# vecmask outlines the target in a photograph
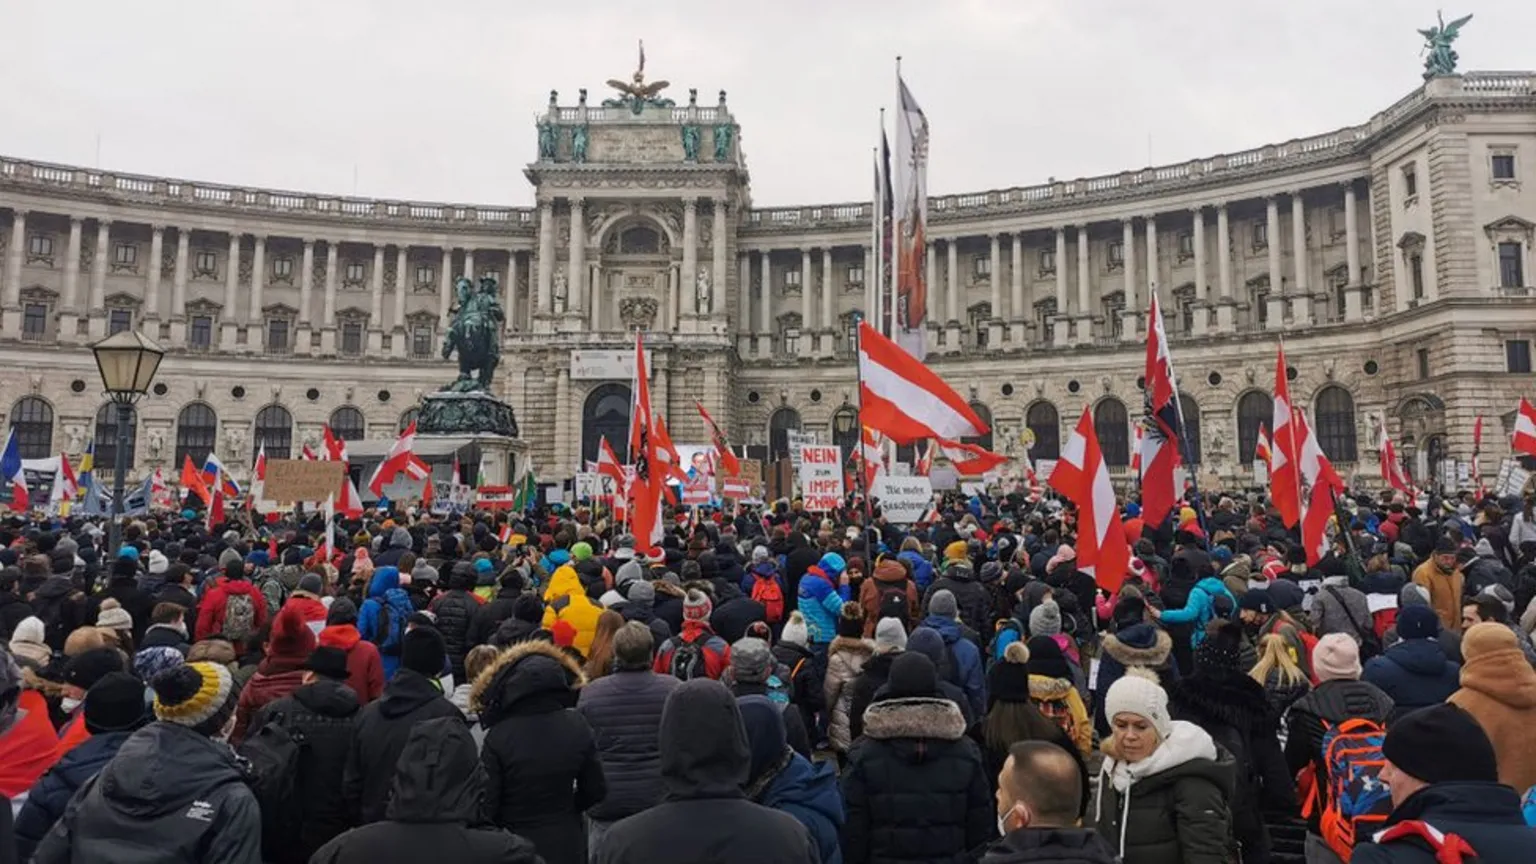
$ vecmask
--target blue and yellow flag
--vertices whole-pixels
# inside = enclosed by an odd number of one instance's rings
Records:
[[[88,491],[94,484],[93,472],[95,443],[94,437],[88,444],[82,456],[76,473],[77,479],[77,497],[83,499]]]

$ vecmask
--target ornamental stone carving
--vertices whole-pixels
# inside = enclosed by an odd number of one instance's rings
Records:
[[[225,457],[233,461],[238,460],[244,455],[246,435],[244,428],[236,425],[228,425],[225,430]]]
[[[74,454],[83,452],[86,442],[86,435],[85,430],[82,426],[76,425],[70,425],[65,428],[68,452]]]
[[[157,428],[153,428],[148,431],[146,448],[149,458],[153,460],[159,460],[163,452],[165,441],[165,434],[163,430]]]
[[[712,291],[711,278],[708,268],[700,266],[697,270],[695,284],[695,312],[699,314],[707,314],[711,306]]]
[[[620,301],[619,308],[621,321],[626,329],[638,328],[643,329],[649,329],[654,321],[658,310],[658,303],[653,297],[625,297]]]

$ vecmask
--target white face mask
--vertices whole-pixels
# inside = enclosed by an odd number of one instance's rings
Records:
[[[71,714],[82,704],[83,700],[69,697],[64,697],[61,701],[61,709],[67,714]]]

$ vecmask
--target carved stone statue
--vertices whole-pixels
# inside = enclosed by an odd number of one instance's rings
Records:
[[[572,161],[579,164],[587,162],[587,158],[589,135],[588,126],[585,124],[572,127]]]
[[[620,94],[617,98],[606,99],[602,103],[604,107],[628,107],[634,115],[639,115],[645,106],[660,107],[672,107],[675,103],[669,99],[661,98],[657,95],[671,83],[663,79],[646,84],[644,77],[645,57],[642,40],[639,46],[639,56],[638,65],[629,82],[610,78],[606,83]]]
[[[734,127],[729,121],[713,125],[714,161],[721,162],[730,161],[734,134]]]
[[[228,459],[235,460],[242,458],[245,454],[245,428],[235,425],[229,425],[225,431],[225,454]]]
[[[695,313],[703,315],[710,311],[712,292],[711,278],[708,268],[699,267],[696,274],[695,287]]]
[[[68,452],[72,454],[82,453],[86,445],[86,433],[83,427],[76,425],[67,426],[65,430],[67,441]]]
[[[565,311],[568,291],[567,278],[565,268],[555,264],[553,277],[552,298],[554,308],[559,311]]]
[[[690,123],[682,126],[681,133],[685,161],[697,163],[701,137],[701,131],[698,125]]]
[[[547,116],[538,122],[538,153],[540,161],[552,161],[556,159],[557,151],[557,135],[553,121]]]
[[[148,456],[153,460],[159,459],[164,449],[165,437],[163,430],[157,428],[149,430],[146,444]]]
[[[1424,64],[1425,69],[1423,76],[1426,80],[1438,76],[1455,74],[1455,68],[1459,58],[1452,45],[1459,35],[1459,30],[1474,17],[1470,14],[1452,21],[1448,26],[1443,18],[1443,14],[1437,13],[1438,26],[1417,30],[1426,40],[1422,51],[1426,54]]]
[[[481,279],[478,287],[468,278],[461,276],[455,282],[458,307],[445,339],[442,355],[446,360],[456,349],[459,356],[459,372],[457,380],[443,389],[456,392],[489,391],[495,371],[500,359],[500,336],[505,316],[501,306],[495,276],[486,276]]]
[[[657,302],[654,298],[646,296],[630,296],[622,299],[619,304],[620,319],[625,329],[649,329],[654,322],[659,307]]]

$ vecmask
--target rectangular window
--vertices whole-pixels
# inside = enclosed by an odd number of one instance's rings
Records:
[[[136,265],[137,251],[137,245],[124,243],[115,245],[114,256],[114,264],[121,267],[132,267]]]
[[[1107,260],[1110,267],[1118,267],[1123,265],[1124,255],[1123,241],[1114,240],[1107,243]]]
[[[1255,222],[1252,226],[1252,247],[1255,251],[1267,249],[1269,242],[1267,230],[1268,226],[1266,221]]]
[[[797,287],[801,285],[801,272],[797,269],[785,270],[784,277],[784,283],[786,287]]]
[[[1507,340],[1506,345],[1506,358],[1507,372],[1512,373],[1528,374],[1532,372],[1531,351],[1531,344],[1529,340]]]
[[[290,350],[289,333],[289,321],[285,318],[269,320],[267,327],[267,339],[266,350],[270,353],[286,353]]]
[[[1512,288],[1517,287],[1524,287],[1523,264],[1523,244],[1517,241],[1504,241],[1499,243],[1497,248],[1498,252],[1500,287]]]
[[[1416,166],[1413,162],[1403,167],[1402,172],[1405,198],[1415,198],[1417,194],[1417,181]]]
[[[204,250],[197,253],[195,257],[194,269],[197,274],[212,276],[216,274],[217,264],[217,256],[216,252]]]
[[[1178,236],[1178,253],[1181,259],[1192,258],[1194,254],[1193,232],[1181,232]]]
[[[433,267],[424,264],[418,266],[416,270],[416,284],[420,286],[429,286],[433,283],[435,276],[435,271]]]
[[[798,353],[798,345],[800,337],[800,330],[797,326],[793,328],[786,328],[783,333],[784,353],[789,356],[796,356]]]
[[[35,234],[29,238],[28,254],[37,257],[47,257],[53,255],[53,240],[51,236]]]
[[[341,349],[342,353],[350,355],[357,355],[362,353],[363,339],[363,327],[361,322],[355,321],[347,321],[342,324],[342,340]]]
[[[47,305],[42,303],[27,303],[23,311],[23,326],[22,330],[24,338],[39,339],[45,337],[47,331],[48,311]]]
[[[344,281],[348,283],[361,283],[365,277],[365,266],[362,262],[356,261],[346,262],[344,273]]]
[[[1416,300],[1424,298],[1425,294],[1423,267],[1423,260],[1420,254],[1414,253],[1409,259],[1410,274],[1412,286],[1412,297]]]
[[[203,315],[199,316],[193,316],[190,323],[189,340],[191,347],[205,350],[211,347],[212,343],[213,320],[211,316]]]
[[[1513,153],[1496,153],[1491,156],[1491,175],[1493,180],[1515,180],[1515,157]]]
[[[293,275],[294,265],[293,258],[285,256],[273,258],[273,278],[281,280],[291,280]]]
[[[863,265],[852,265],[847,268],[846,275],[846,282],[849,284],[863,284],[865,278]]]
[[[109,313],[108,336],[133,329],[132,311],[127,309],[111,309]]]
[[[413,328],[412,333],[411,353],[414,358],[423,358],[430,357],[432,353],[433,329],[430,324],[418,324]]]
[[[1055,251],[1050,249],[1045,249],[1040,251],[1039,256],[1039,271],[1042,275],[1055,273],[1056,269]]]
[[[1427,380],[1430,376],[1430,353],[1428,348],[1421,348],[1416,351],[1416,361],[1418,378],[1421,380]]]
[[[973,258],[973,276],[980,278],[990,277],[991,272],[991,261],[989,256],[977,256]]]

